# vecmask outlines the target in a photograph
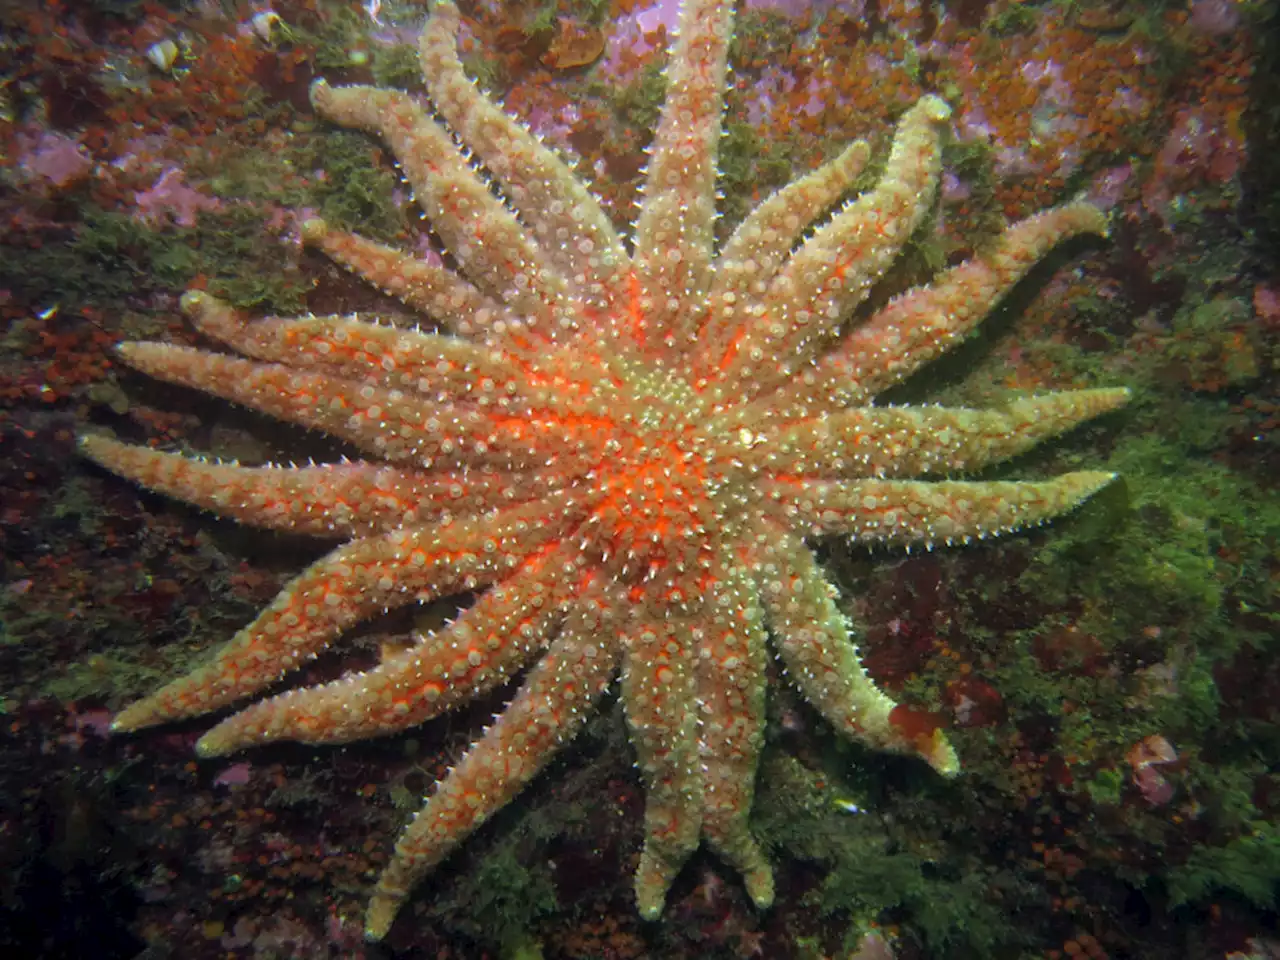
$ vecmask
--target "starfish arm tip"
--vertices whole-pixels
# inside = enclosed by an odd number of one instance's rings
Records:
[[[312,217],[304,221],[300,228],[300,233],[303,243],[309,245],[316,245],[322,242],[327,236],[329,232],[328,224],[322,218]]]
[[[936,772],[949,779],[953,778],[959,774],[961,767],[958,756],[953,746],[940,728],[934,732],[933,736],[922,753],[923,757]]]
[[[755,907],[760,910],[768,909],[773,905],[775,897],[775,884],[773,872],[767,865],[747,874],[744,879],[748,894]]]
[[[309,100],[313,107],[318,111],[322,110],[325,102],[330,94],[330,88],[328,82],[323,78],[318,78],[311,83],[308,93]]]
[[[225,725],[225,721],[205,733],[196,743],[195,750],[198,756],[202,758],[208,758],[225,756],[234,752],[242,746],[233,739],[227,737],[221,731]]]
[[[364,935],[366,940],[372,942],[380,941],[385,938],[401,905],[401,898],[392,896],[379,890],[371,899],[366,912]]]
[[[180,307],[185,314],[189,316],[198,314],[204,307],[208,301],[208,297],[203,291],[196,289],[192,289],[184,292],[180,300]]]
[[[130,733],[159,723],[169,718],[158,714],[150,697],[129,705],[119,712],[111,721],[110,728],[112,733]]]

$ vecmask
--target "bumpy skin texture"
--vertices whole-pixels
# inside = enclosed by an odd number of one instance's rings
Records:
[[[568,167],[484,97],[463,74],[454,47],[460,12],[450,3],[437,4],[421,40],[422,67],[435,110],[497,180],[507,204],[479,179],[444,127],[406,93],[316,83],[312,100],[327,119],[380,134],[393,148],[422,206],[461,267],[458,274],[312,220],[304,237],[336,260],[429,316],[447,332],[432,335],[340,316],[251,320],[202,293],[187,294],[183,307],[198,328],[232,354],[149,343],[123,344],[120,354],[136,368],[332,434],[363,450],[367,460],[303,468],[221,465],[86,436],[83,452],[119,475],[250,524],[344,540],[294,581],[207,664],[119,713],[120,732],[207,712],[255,696],[375,612],[473,590],[479,600],[454,622],[361,674],[261,700],[219,722],[198,743],[201,755],[218,755],[277,739],[336,743],[399,732],[484,693],[529,668],[507,709],[443,781],[402,836],[369,904],[367,934],[382,937],[414,884],[535,775],[617,677],[647,791],[645,844],[635,885],[640,913],[656,918],[672,880],[702,840],[739,871],[758,906],[773,900],[772,872],[747,826],[764,721],[765,665],[771,647],[800,691],[842,732],[875,748],[919,755],[945,775],[959,766],[943,734],[895,721],[894,703],[870,681],[805,537],[830,535],[929,547],[1007,532],[1066,512],[1112,478],[1085,471],[1038,483],[926,479],[981,469],[1126,402],[1125,389],[1081,390],[1018,400],[999,410],[871,407],[868,400],[963,337],[1034,262],[1063,237],[1105,229],[1100,213],[1085,204],[1065,205],[1013,226],[992,249],[854,324],[850,319],[933,202],[947,104],[928,95],[902,117],[881,183],[803,235],[849,188],[868,155],[860,143],[760,205],[718,253],[713,247],[714,180],[731,5],[687,0],[631,250]]]

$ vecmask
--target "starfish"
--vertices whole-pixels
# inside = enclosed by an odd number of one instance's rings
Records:
[[[990,248],[874,312],[858,309],[932,206],[949,106],[926,95],[902,116],[879,184],[842,205],[870,152],[860,142],[763,202],[716,251],[714,194],[731,3],[685,0],[633,240],[628,245],[571,169],[467,80],[455,49],[461,14],[451,2],[436,4],[420,41],[423,72],[435,117],[406,92],[316,82],[311,99],[324,118],[383,136],[458,269],[438,265],[311,220],[304,240],[432,319],[444,332],[428,333],[350,316],[252,319],[200,291],[186,294],[182,305],[198,330],[227,351],[138,342],[121,344],[120,355],[138,370],[337,436],[363,457],[314,467],[240,467],[85,436],[83,452],[119,475],[246,523],[341,541],[200,668],[119,712],[113,727],[123,732],[212,711],[262,693],[366,618],[410,604],[469,594],[475,600],[450,624],[338,681],[260,699],[214,725],[197,744],[210,757],[280,739],[335,744],[403,731],[518,678],[513,698],[406,827],[371,897],[365,931],[382,938],[413,885],[528,783],[616,680],[646,788],[644,842],[635,881],[639,912],[657,918],[674,877],[702,841],[742,875],[751,899],[762,909],[774,898],[772,870],[748,823],[765,722],[766,662],[772,649],[792,682],[837,730],[873,748],[920,756],[945,776],[959,768],[945,735],[894,704],[866,675],[831,586],[805,539],[830,536],[911,546],[958,543],[1042,522],[1070,509],[1111,480],[1109,472],[1074,472],[1039,483],[947,479],[1008,458],[1126,401],[1122,387],[1027,396],[992,410],[875,406],[871,400],[971,331],[1015,281],[1065,236],[1106,231],[1102,213],[1082,202],[1063,205],[1011,226]]]

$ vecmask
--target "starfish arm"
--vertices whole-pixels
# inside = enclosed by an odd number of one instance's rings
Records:
[[[852,186],[865,167],[870,155],[869,147],[863,140],[849,144],[836,158],[779,190],[753,210],[734,231],[720,252],[711,289],[713,302],[727,294],[733,294],[733,302],[749,297],[759,300],[810,225],[832,207]]]
[[[377,287],[463,336],[481,336],[491,333],[497,325],[510,326],[516,319],[506,306],[483,293],[467,280],[450,270],[421,260],[390,247],[332,227],[317,217],[303,223],[301,230],[303,242],[322,251],[333,260]]]
[[[446,1],[435,6],[420,39],[420,61],[431,101],[452,130],[479,156],[487,171],[494,175],[556,268],[572,280],[586,298],[589,310],[605,311],[614,307],[623,296],[629,259],[622,241],[598,202],[558,156],[500,109],[465,74],[455,46],[461,17],[457,5]]]
[[[517,568],[525,556],[559,534],[563,523],[563,503],[540,502],[450,523],[353,541],[323,557],[286,586],[270,606],[219,650],[212,661],[126,708],[113,721],[113,730],[128,731],[173,719],[206,713],[261,691],[321,651],[348,628],[378,612],[490,584]]]
[[[849,190],[866,165],[870,152],[866,142],[859,141],[850,145],[837,157],[816,170],[780,190],[753,210],[735,230],[719,254],[708,300],[711,306],[707,322],[697,339],[705,345],[694,351],[694,375],[700,377],[710,372],[702,368],[709,360],[721,358],[712,345],[725,343],[730,332],[741,327],[752,304],[759,301],[807,227],[821,216]]]
[[[468,449],[490,432],[485,418],[475,411],[461,411],[443,404],[429,410],[425,403],[411,403],[397,392],[296,369],[280,364],[265,364],[238,357],[153,342],[125,342],[116,348],[124,362],[153,377],[200,390],[247,406],[274,417],[316,429],[350,442],[381,459],[429,464],[442,453],[454,461],[466,461]]]
[[[80,438],[80,451],[105,468],[151,489],[253,526],[315,536],[355,538],[379,534],[401,527],[437,520],[444,511],[475,510],[480,504],[460,490],[458,478],[429,476],[383,464],[356,462],[302,468],[270,466],[250,467],[208,461],[118,442],[98,435]]]
[[[400,732],[457,707],[504,683],[543,647],[562,613],[564,604],[576,593],[577,579],[573,552],[554,542],[525,558],[518,570],[488,590],[446,629],[420,639],[416,645],[391,657],[372,669],[315,687],[291,691],[251,705],[218,724],[201,738],[196,748],[205,756],[224,755],[244,748],[282,739],[310,742],[338,743]]]
[[[698,740],[702,774],[703,813],[702,834],[712,849],[743,875],[749,895],[758,908],[770,907],[774,898],[773,871],[750,830],[749,821],[765,716],[767,639],[763,626],[763,613],[757,601],[755,587],[746,571],[734,566],[709,599],[717,617],[705,630],[695,663],[695,681],[700,714]]]
[[[477,176],[441,125],[430,119],[406,93],[361,86],[331,87],[321,79],[312,84],[311,99],[318,113],[337,123],[380,133],[392,148],[426,215],[468,277],[528,320],[527,330],[537,339],[552,340],[570,331],[575,321],[566,311],[572,300],[566,279],[548,262],[516,217]],[[521,327],[504,332],[506,338],[521,342]]]
[[[414,400],[403,392],[345,380],[277,364],[268,364],[189,348],[149,342],[121,343],[119,355],[132,366],[156,378],[194,388],[248,406],[275,417],[323,431],[344,440],[381,459],[430,466],[436,462],[517,470],[540,464],[555,454],[585,456],[600,445],[600,418],[552,414],[531,418],[520,414],[504,415],[475,406]]]
[[[643,316],[642,343],[657,353],[681,354],[701,323],[701,311],[689,307],[702,301],[708,289],[714,239],[716,162],[723,104],[723,85],[733,13],[732,5],[714,0],[686,0],[681,9],[677,40],[667,67],[668,91],[654,138],[635,235],[634,271],[638,282],[639,309]],[[668,352],[668,338],[676,349]]]
[[[834,602],[835,588],[828,582],[804,542],[778,525],[764,524],[757,539],[752,565],[769,627],[789,676],[805,696],[838,731],[875,749],[919,755],[944,776],[958,771],[957,755],[940,730],[934,729],[922,734],[901,724],[902,712],[890,698],[880,691],[860,663],[858,652],[851,639],[848,622]]]
[[[1065,474],[1043,482],[1004,481],[988,482],[945,481],[921,482],[899,480],[815,481],[767,481],[766,494],[785,506],[797,527],[816,535],[839,534],[851,536],[860,542],[885,541],[897,544],[949,544],[1001,534],[1044,522],[1069,511],[1116,478],[1112,472],[1083,471]]]
[[[779,395],[806,408],[818,403],[823,409],[861,403],[917,371],[951,347],[959,339],[971,332],[992,310],[1004,295],[1058,244],[1073,236],[1107,233],[1104,213],[1086,203],[1073,203],[1037,214],[1008,228],[989,249],[939,275],[930,283],[894,299],[866,322],[855,328],[831,351],[823,356],[812,376],[798,378]]]
[[[630,622],[624,628],[621,696],[646,789],[645,840],[635,880],[637,906],[642,916],[652,920],[661,914],[667,891],[685,862],[698,845],[702,822],[702,784],[698,772],[696,686],[689,637],[700,635],[706,629],[687,615],[679,615],[645,598],[643,588],[633,588],[635,608]]]
[[[379,878],[366,915],[366,933],[372,940],[384,937],[406,896],[420,879],[493,814],[519,793],[554,753],[577,733],[618,667],[616,646],[603,640],[618,628],[610,622],[612,612],[594,591],[575,605],[560,633],[525,680],[513,701],[449,774],[397,842],[393,858]]]
[[[936,407],[862,407],[804,420],[772,433],[762,433],[763,440],[742,456],[743,462],[778,475],[836,478],[910,476],[971,471],[1016,456],[1049,437],[1061,434],[1088,420],[1125,405],[1131,393],[1125,388],[1100,388],[1018,398],[999,408],[979,410]]]
[[[238,310],[197,290],[183,295],[182,307],[200,331],[255,359],[282,363],[292,368],[312,370],[429,398],[435,403],[455,402],[518,415],[541,411],[606,413],[612,408],[599,396],[606,392],[598,372],[581,363],[569,371],[554,368],[554,356],[548,354],[538,366],[528,364],[493,346],[471,342],[455,336],[428,334],[363,321],[355,317],[321,316],[251,320]]]
[[[897,129],[884,175],[876,187],[854,201],[808,238],[789,259],[741,328],[735,331],[718,368],[728,390],[742,388],[751,396],[776,387],[786,380],[832,338],[857,304],[861,303],[926,214],[932,202],[941,166],[941,128],[952,111],[939,97],[924,96],[904,116]]]

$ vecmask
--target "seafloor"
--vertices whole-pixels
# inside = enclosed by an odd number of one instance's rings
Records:
[[[1248,0],[888,0],[744,4],[739,13],[722,169],[726,228],[758,199],[861,135],[882,149],[892,121],[921,92],[938,91],[957,108],[933,239],[917,238],[887,284],[901,288],[980,247],[1003,222],[1083,192],[1112,215],[1110,239],[1070,244],[1020,286],[975,339],[899,391],[898,399],[982,403],[1010,391],[1104,383],[1131,386],[1132,406],[1023,457],[1012,472],[1029,478],[1080,468],[1117,470],[1123,478],[1073,515],[1028,533],[919,556],[830,545],[824,550],[877,681],[949,727],[966,772],[945,783],[918,762],[871,754],[842,743],[784,683],[775,683],[755,817],[779,870],[779,904],[758,915],[731,873],[700,853],[678,881],[661,922],[643,924],[631,900],[642,798],[618,703],[610,701],[569,752],[420,888],[383,946],[362,945],[359,919],[371,880],[417,801],[498,707],[497,699],[404,736],[335,750],[281,746],[211,763],[193,758],[204,721],[109,737],[110,712],[199,659],[251,617],[323,545],[244,529],[139,489],[76,458],[74,436],[88,424],[138,442],[260,462],[332,454],[316,437],[122,370],[110,350],[121,339],[195,340],[175,308],[183,290],[202,287],[257,312],[400,310],[298,243],[298,223],[315,213],[385,241],[414,244],[420,223],[383,147],[318,121],[305,96],[312,77],[419,87],[411,43],[426,13],[422,3],[285,0],[273,6],[199,0],[0,2],[0,401],[0,713],[0,949],[5,957],[284,957],[565,958],[1274,957],[1280,860],[1280,626],[1277,471],[1280,466],[1280,24],[1273,4]],[[468,69],[577,165],[621,225],[628,222],[661,92],[666,29],[644,0],[462,3],[469,25]],[[372,660],[380,626],[352,642]],[[318,665],[308,679],[331,676],[351,659]]]

